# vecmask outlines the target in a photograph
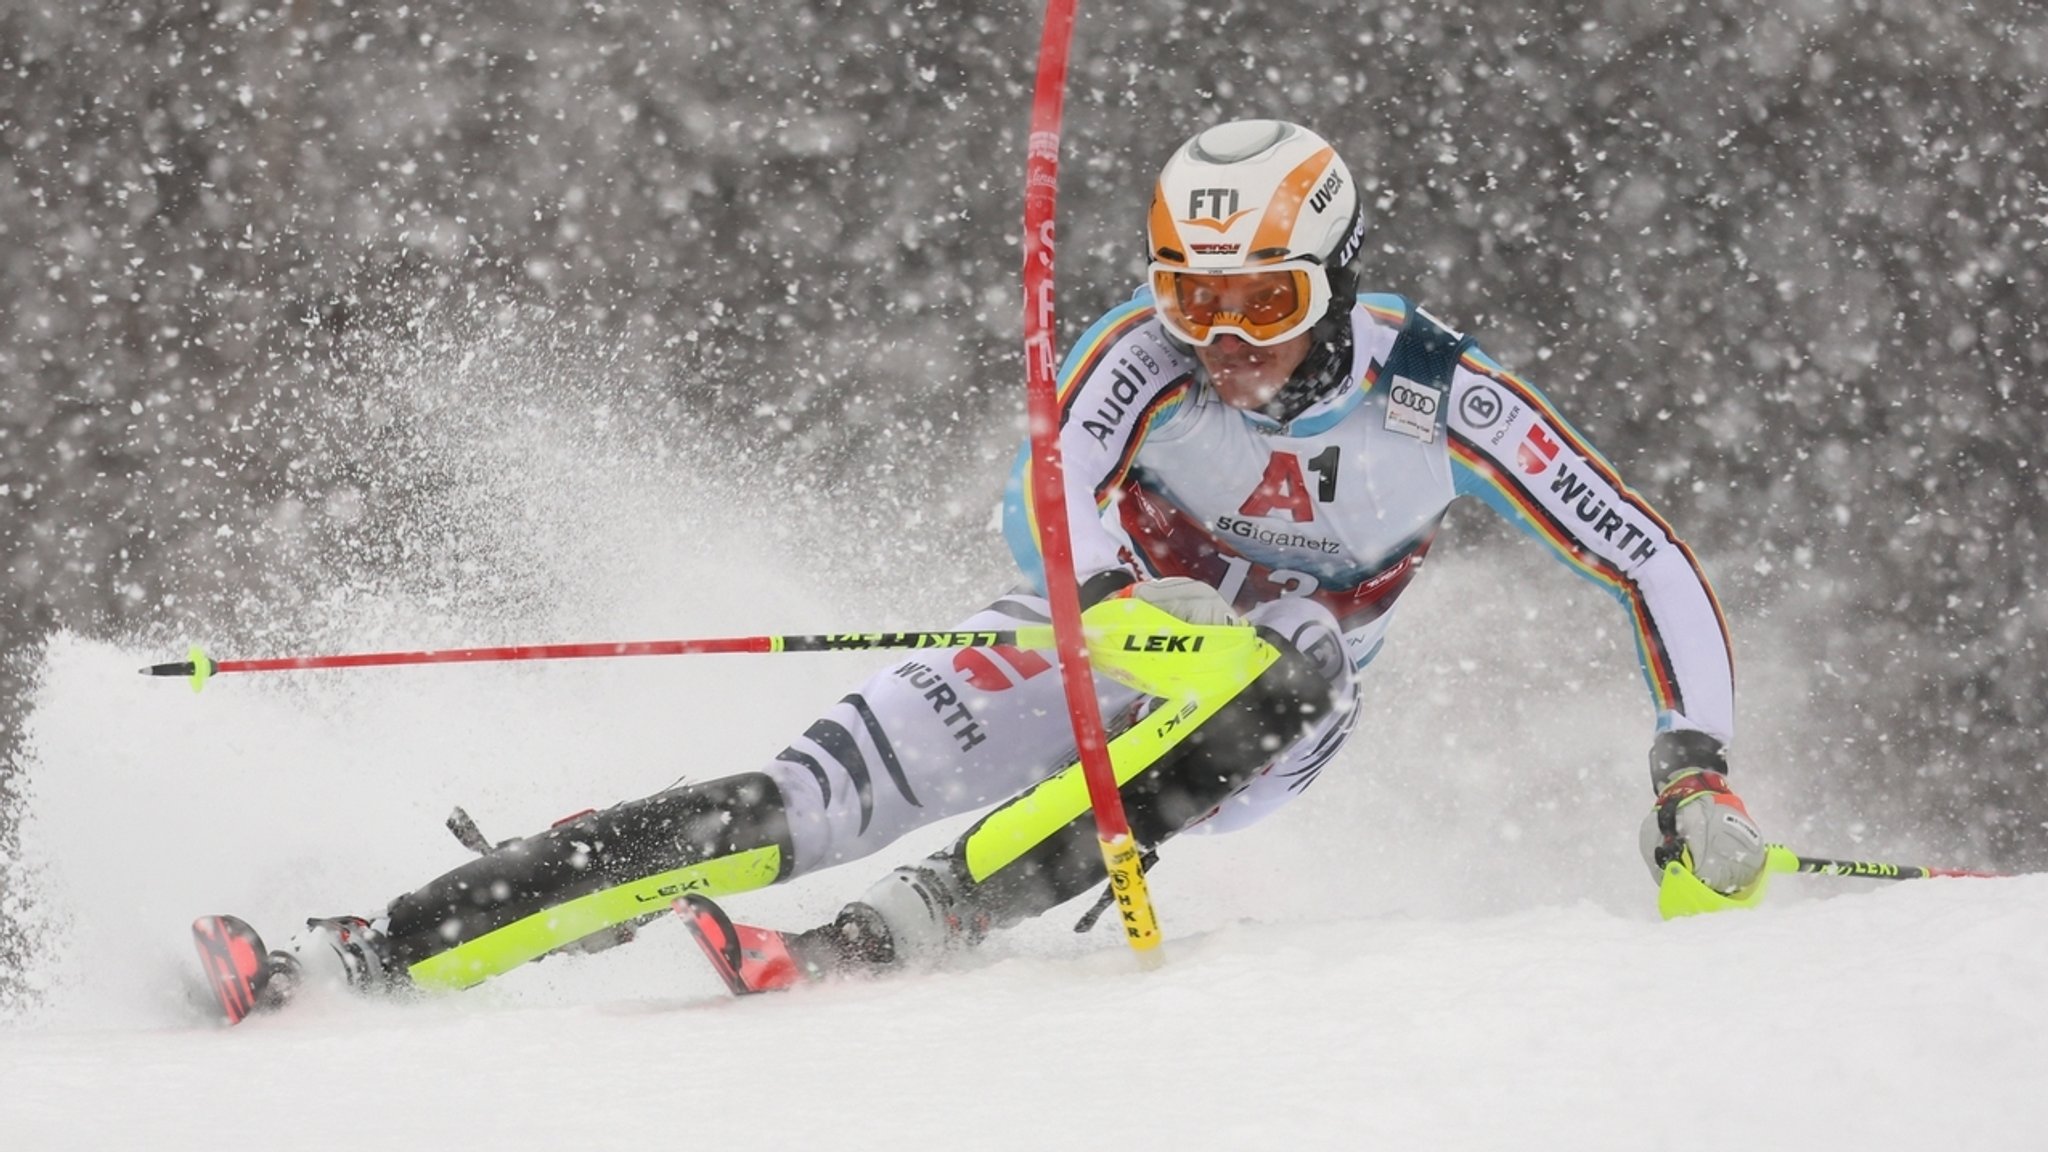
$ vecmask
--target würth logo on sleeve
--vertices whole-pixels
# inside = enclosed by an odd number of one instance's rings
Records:
[[[1545,471],[1558,454],[1559,447],[1542,426],[1532,426],[1518,449],[1517,458],[1520,469],[1527,475],[1538,475]]]

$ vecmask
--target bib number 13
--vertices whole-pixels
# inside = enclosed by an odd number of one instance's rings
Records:
[[[1319,580],[1312,574],[1286,569],[1267,569],[1241,556],[1223,555],[1222,559],[1226,566],[1225,578],[1218,584],[1218,592],[1226,602],[1236,604],[1244,593],[1251,591],[1253,601],[1261,603],[1286,597],[1308,597],[1319,589]]]

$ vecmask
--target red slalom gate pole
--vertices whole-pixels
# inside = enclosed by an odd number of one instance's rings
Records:
[[[1060,673],[1105,864],[1130,947],[1145,961],[1157,960],[1161,937],[1143,877],[1141,855],[1132,837],[1114,777],[1083,634],[1065,499],[1056,389],[1054,267],[1057,182],[1065,82],[1076,0],[1048,0],[1039,55],[1026,169],[1024,223],[1025,351],[1033,484],[1031,490]]]

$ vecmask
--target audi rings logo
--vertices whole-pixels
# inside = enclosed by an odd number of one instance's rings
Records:
[[[1425,390],[1411,386],[1403,379],[1398,377],[1391,387],[1391,397],[1395,404],[1425,415],[1433,416],[1437,411],[1438,399],[1435,395]]]
[[[1459,406],[1459,415],[1466,424],[1475,431],[1489,429],[1499,422],[1506,407],[1500,395],[1490,388],[1481,386],[1470,389],[1461,400]]]

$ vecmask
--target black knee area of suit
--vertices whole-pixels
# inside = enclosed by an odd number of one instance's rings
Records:
[[[1331,683],[1306,656],[1295,650],[1276,632],[1260,627],[1259,634],[1279,652],[1279,659],[1232,700],[1167,754],[1120,788],[1127,820],[1141,849],[1152,849],[1213,811],[1334,708]],[[949,869],[966,894],[967,905],[998,927],[1038,915],[1102,883],[1103,868],[1092,812],[1085,812],[996,873],[975,884],[966,876],[965,837],[932,863]]]
[[[1121,788],[1128,820],[1140,848],[1151,849],[1216,808],[1334,708],[1331,684],[1310,659],[1292,647],[1274,630],[1259,628],[1260,635],[1279,652],[1279,659],[1234,699],[1152,767]]]
[[[781,848],[783,875],[792,865],[792,847],[782,796],[771,776],[750,773],[675,788],[588,814],[527,837],[511,841],[390,903],[388,935],[406,966],[572,899],[712,859],[769,846]],[[651,901],[649,917],[666,911],[668,900]]]

